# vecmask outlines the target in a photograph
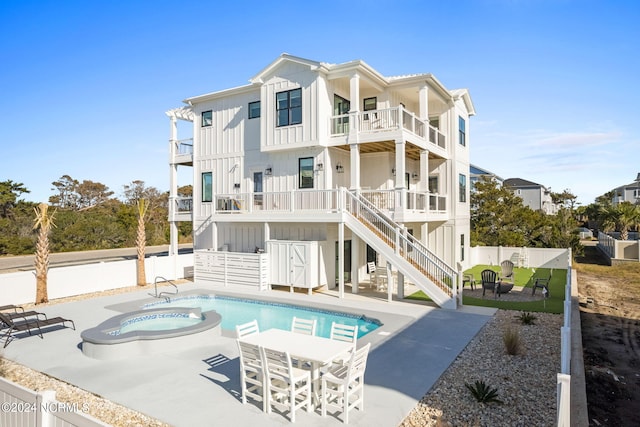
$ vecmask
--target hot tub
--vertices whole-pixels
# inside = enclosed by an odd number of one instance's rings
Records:
[[[178,349],[182,349],[200,346],[211,337],[220,335],[221,316],[216,311],[209,311],[201,312],[200,308],[177,307],[169,307],[134,311],[113,317],[92,328],[86,330],[81,333],[83,354],[92,358],[104,360],[114,360],[135,356],[155,354]]]

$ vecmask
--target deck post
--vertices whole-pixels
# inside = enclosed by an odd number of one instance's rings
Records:
[[[344,298],[344,222],[340,221],[338,225],[338,280],[339,294],[339,298]]]

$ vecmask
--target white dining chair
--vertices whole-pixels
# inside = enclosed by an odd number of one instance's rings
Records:
[[[370,342],[367,345],[352,353],[350,360],[347,365],[341,366],[336,366],[322,376],[321,383],[322,392],[321,411],[322,416],[326,416],[328,409],[335,409],[343,413],[343,423],[348,424],[348,415],[350,410],[356,408],[360,410],[364,410],[364,377],[368,355],[370,347]]]
[[[290,356],[287,352],[283,352],[272,349],[262,347],[261,350],[263,365],[265,369],[265,386],[267,413],[271,413],[272,406],[282,411],[290,411],[290,422],[295,422],[295,411],[306,406],[307,412],[312,412],[311,391],[311,374],[309,371],[293,367]]]
[[[238,349],[239,349],[240,373],[242,400],[243,405],[247,403],[247,396],[257,401],[262,401],[262,407],[263,411],[267,411],[267,399],[268,395],[265,392],[265,375],[260,348],[258,345],[250,344],[237,339]]]
[[[306,319],[295,317],[293,317],[291,329],[292,332],[309,335],[316,335],[317,321],[316,319]]]
[[[358,331],[357,326],[335,323],[337,322],[332,322],[330,333],[330,339],[346,342],[349,342],[353,344],[352,351],[355,350],[357,341]],[[351,351],[333,360],[333,364],[343,365],[348,361],[351,356]]]
[[[253,321],[245,323],[246,324],[236,325],[236,330],[237,338],[241,338],[250,335],[254,334],[259,333],[259,326],[257,320],[254,319]]]

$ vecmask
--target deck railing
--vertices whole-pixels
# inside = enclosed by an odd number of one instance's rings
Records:
[[[419,118],[413,113],[401,107],[375,110],[337,115],[330,118],[330,130],[332,136],[346,135],[352,130],[364,133],[390,131],[401,129],[408,131],[429,142],[441,148],[446,148],[446,137],[440,130],[432,126],[426,121]]]
[[[306,210],[314,211],[335,212],[339,209],[339,198],[340,190],[336,189],[329,190],[299,190],[280,192],[245,193],[231,194],[216,194],[214,198],[214,205],[217,213],[244,213],[257,211],[290,212]],[[401,210],[423,213],[430,211],[440,213],[446,211],[446,196],[433,195],[426,192],[412,191],[402,190],[362,190],[361,195],[379,210],[394,212]],[[176,202],[190,203],[190,199],[176,198]],[[180,213],[184,210],[176,208]]]

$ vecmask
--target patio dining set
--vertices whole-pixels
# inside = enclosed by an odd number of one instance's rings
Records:
[[[290,422],[295,422],[296,411],[303,408],[310,412],[320,407],[322,416],[326,416],[329,409],[336,413],[342,412],[342,421],[348,423],[349,410],[356,408],[362,411],[364,400],[364,376],[370,344],[357,348],[357,327],[333,322],[329,339],[316,335],[316,320],[304,319],[294,317],[290,330],[272,329],[260,331],[257,320],[236,326],[237,342],[240,355],[240,375],[242,394],[242,403],[247,404],[247,398],[262,402],[262,411],[270,413],[274,407],[283,413],[289,411]]]

